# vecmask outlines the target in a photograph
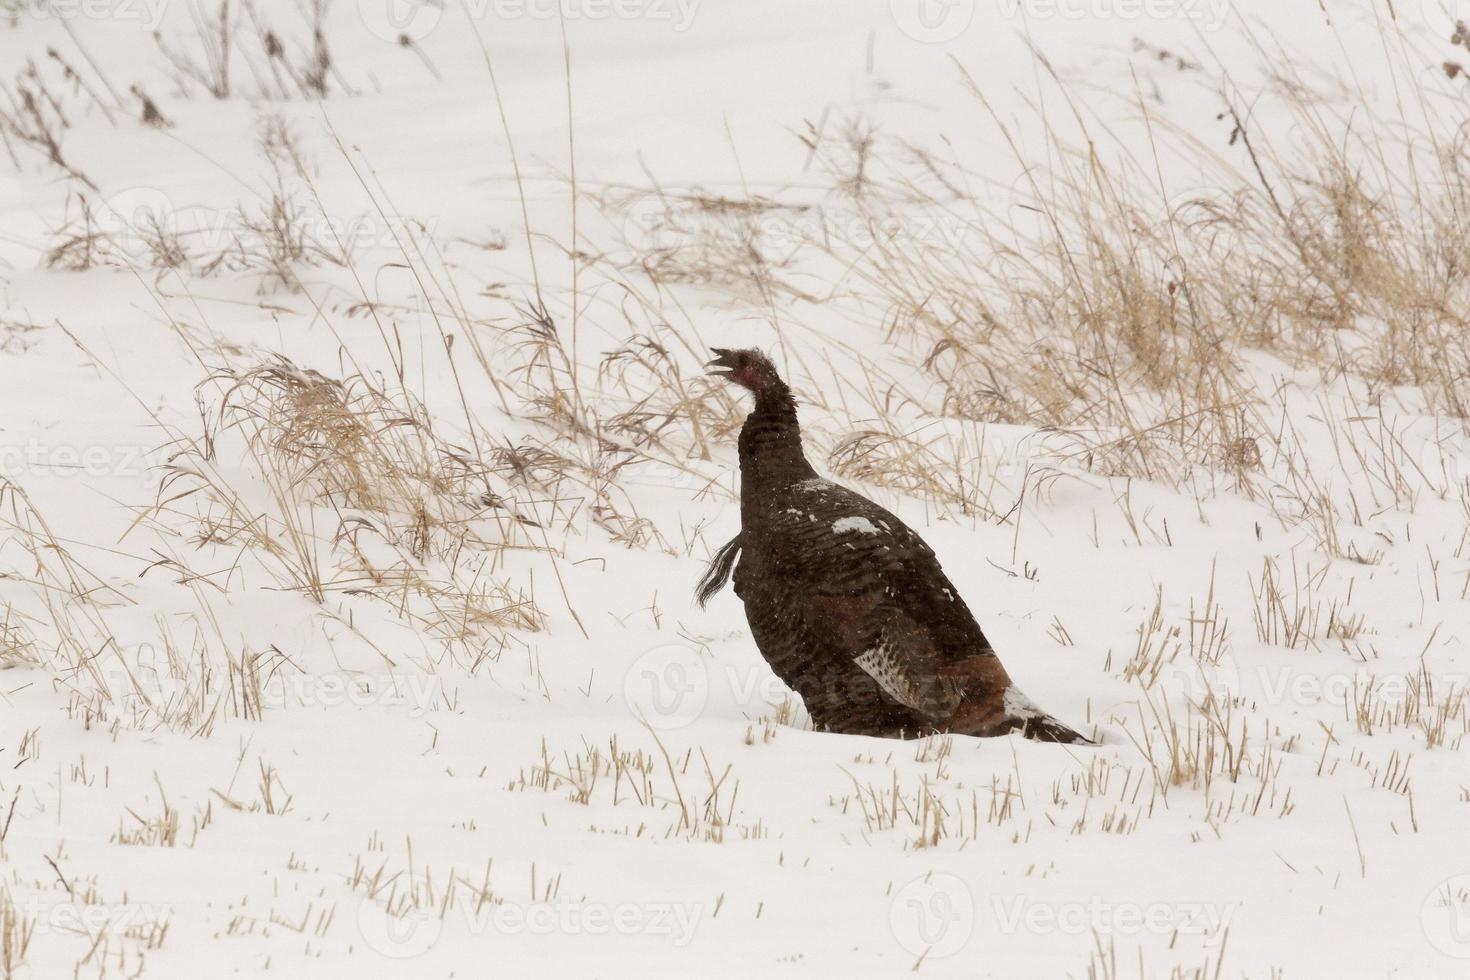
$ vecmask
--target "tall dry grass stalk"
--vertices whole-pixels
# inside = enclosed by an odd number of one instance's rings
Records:
[[[1269,503],[1285,527],[1302,527],[1328,555],[1372,564],[1378,551],[1366,537],[1365,485],[1377,507],[1468,496],[1454,461],[1464,450],[1470,406],[1470,180],[1463,123],[1470,106],[1462,80],[1384,23],[1385,68],[1401,96],[1395,113],[1365,120],[1358,106],[1370,98],[1349,76],[1326,86],[1253,37],[1267,90],[1247,100],[1228,69],[1178,61],[1191,84],[1208,88],[1218,109],[1213,123],[1168,119],[1138,92],[1130,100],[1132,125],[1104,129],[1076,90],[1036,54],[1056,116],[1037,110],[1047,140],[1042,152],[1029,151],[977,85],[971,84],[978,121],[1012,152],[1020,190],[1002,209],[983,177],[961,163],[860,123],[815,127],[802,138],[828,180],[823,196],[729,198],[660,187],[602,195],[600,203],[623,216],[626,256],[610,278],[641,281],[662,310],[689,284],[725,293],[801,351],[810,346],[791,310],[861,323],[883,346],[854,342],[841,365],[801,364],[796,385],[813,409],[807,425],[837,474],[924,497],[957,513],[1008,520],[1017,488],[988,481],[982,427],[1003,422],[1040,432],[1029,448],[1034,466],[1160,482],[1198,496],[1227,490]],[[678,402],[679,388],[649,375],[644,400]],[[1436,415],[1446,424],[1427,434],[1415,420]],[[1181,161],[1191,183],[1163,175]],[[827,295],[811,296],[813,281],[831,284]],[[1310,378],[1326,388],[1309,401]]]

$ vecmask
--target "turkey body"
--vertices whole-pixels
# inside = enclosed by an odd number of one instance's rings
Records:
[[[758,374],[746,374],[758,399],[740,434],[742,531],[717,556],[700,590],[703,600],[718,590],[731,570],[756,645],[777,676],[801,696],[816,728],[838,732],[901,738],[946,731],[995,736],[1015,730],[1045,741],[1086,742],[1085,738],[1034,706],[1011,682],[997,655],[929,546],[895,515],[864,497],[816,474],[802,452],[795,404],[788,389],[759,352],[719,352],[718,364],[756,357]]]

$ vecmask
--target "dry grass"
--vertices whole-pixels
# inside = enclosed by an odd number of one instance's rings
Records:
[[[443,442],[428,411],[407,392],[391,395],[359,375],[339,382],[280,359],[250,368],[225,368],[203,386],[217,394],[217,407],[203,418],[203,440],[181,439],[163,474],[158,502],[138,519],[186,538],[193,548],[212,551],[246,548],[281,586],[323,603],[329,594],[368,597],[442,641],[468,667],[499,657],[509,630],[534,631],[542,626],[542,615],[532,598],[492,572],[508,551],[535,550],[538,522],[520,511],[535,509],[517,498],[514,470],[496,457],[482,458],[474,448]],[[249,464],[243,481],[238,460]]]
[[[178,85],[188,93],[197,88],[220,101],[238,95],[241,61],[253,82],[248,97],[264,100],[299,98],[317,99],[326,97],[332,82],[342,83],[335,70],[324,27],[331,0],[313,0],[299,9],[307,29],[305,40],[272,26],[253,2],[233,4],[228,0],[191,0],[189,11],[194,28],[193,34],[177,40],[155,31],[154,41],[171,68]]]
[[[561,569],[611,546],[696,555],[706,540],[639,485],[668,480],[689,498],[731,495],[730,452],[744,409],[727,387],[700,376],[706,330],[683,299],[712,292],[774,339],[804,402],[810,443],[836,476],[923,500],[936,516],[1015,525],[1069,479],[1107,490],[1132,548],[1173,549],[1171,528],[1134,499],[1161,484],[1200,507],[1227,493],[1268,508],[1301,549],[1263,557],[1249,584],[1255,639],[1277,657],[1377,657],[1355,589],[1408,532],[1382,518],[1448,504],[1470,518],[1470,486],[1459,469],[1470,413],[1468,184],[1460,128],[1428,116],[1353,130],[1285,68],[1264,109],[1246,113],[1226,74],[1189,66],[1216,90],[1228,131],[1209,138],[1173,128],[1140,99],[1133,105],[1151,149],[1138,155],[1089,127],[1072,89],[1052,78],[1076,125],[1049,125],[1044,168],[1015,148],[1027,216],[992,209],[975,173],[858,121],[804,135],[827,186],[786,200],[663,189],[595,194],[607,214],[641,217],[621,255],[569,242],[570,262],[617,297],[491,286],[470,301],[424,228],[395,234],[393,266],[413,278],[414,298],[399,304],[369,293],[350,244],[312,229],[321,200],[301,148],[281,123],[267,120],[260,141],[272,178],[265,197],[234,212],[232,240],[208,249],[161,221],[131,231],[147,245],[141,257],[111,242],[91,198],[79,197],[47,260],[58,270],[108,265],[248,277],[301,298],[342,344],[334,370],[224,343],[193,348],[204,368],[197,427],[173,428],[156,500],[138,510],[134,533],[162,541],[145,574],[174,576],[197,613],[190,628],[159,620],[151,659],[120,639],[112,611],[134,602],[120,582],[86,570],[18,485],[0,483],[0,552],[19,595],[0,613],[0,668],[47,670],[80,726],[212,735],[221,720],[268,721],[267,680],[312,668],[225,634],[211,604],[246,588],[308,599],[314,621],[400,665],[355,613],[370,609],[434,643],[417,668],[475,673],[552,620],[532,570],[550,568],[570,617],[591,638]],[[1161,585],[1113,682],[1129,699],[1100,722],[1130,742],[1036,781],[1002,765],[971,786],[956,778],[953,739],[922,740],[912,760],[849,776],[829,800],[855,838],[926,849],[1097,832],[1130,835],[1172,809],[1215,836],[1244,818],[1287,819],[1296,811],[1288,761],[1305,737],[1210,680],[1233,656],[1226,581],[1212,578],[1184,616],[1170,614]],[[705,843],[766,838],[765,818],[741,812],[734,772],[654,738],[632,751],[616,740],[540,756],[508,784],[589,808],[598,832]],[[1319,777],[1343,762],[1411,803],[1408,755],[1343,743],[1405,732],[1426,749],[1458,749],[1470,727],[1464,687],[1423,667],[1396,689],[1372,676],[1352,691],[1341,737],[1324,725]],[[223,99],[240,93],[239,57],[253,58],[255,87],[276,97],[324,97],[333,67],[321,32],[293,52],[245,7],[263,54],[242,55],[240,13],[201,12],[198,51],[160,41],[183,84]],[[349,886],[397,917],[503,901],[484,876],[416,865],[411,846],[404,861],[358,859]],[[357,281],[348,314],[379,329],[386,364],[346,341],[304,269]],[[159,787],[159,798],[120,819],[115,844],[175,848],[190,836]],[[266,816],[301,816],[278,770],[259,760],[252,793],[214,792],[221,807]],[[0,130],[70,173],[49,109],[0,109]],[[431,324],[444,392],[415,389],[400,314]],[[1430,542],[1420,588],[1424,608],[1466,597],[1447,576],[1470,548],[1465,535],[1455,550]],[[28,924],[0,890],[0,977],[17,970],[29,947]],[[1163,155],[1181,153],[1198,165],[1200,187],[1167,194],[1154,177]],[[770,744],[797,716],[791,702],[746,728],[747,747]],[[1054,618],[1052,634],[1073,658],[1100,641]],[[1087,975],[1117,976],[1116,955],[1100,941]],[[977,89],[976,116],[1009,140],[1009,128]],[[1450,94],[1403,63],[1425,105]],[[1173,966],[1175,977],[1218,974],[1224,949],[1202,966]],[[531,887],[535,902],[556,896],[556,877]],[[851,339],[824,328],[837,316],[854,325]],[[383,218],[393,208],[364,185]]]
[[[35,931],[35,924],[14,902],[8,889],[0,885],[0,978],[7,980],[21,975]]]
[[[859,123],[813,131],[803,138],[831,180],[823,203],[719,198],[658,188],[612,200],[643,233],[637,266],[658,294],[689,281],[728,289],[753,311],[772,311],[775,296],[810,298],[797,284],[829,273],[841,289],[821,298],[881,329],[889,350],[920,369],[921,383],[878,370],[874,353],[830,379],[813,371],[799,389],[825,411],[831,396],[868,372],[883,380],[838,414],[846,434],[834,447],[830,463],[840,474],[923,496],[965,512],[1008,514],[975,476],[975,442],[935,435],[926,420],[1014,423],[1053,433],[1045,452],[1072,467],[1194,488],[1199,480],[1273,503],[1285,523],[1309,526],[1328,553],[1371,562],[1373,552],[1340,537],[1338,524],[1358,512],[1299,443],[1301,412],[1252,361],[1259,351],[1348,387],[1352,404],[1333,411],[1344,457],[1396,503],[1448,488],[1406,448],[1392,413],[1436,412],[1463,423],[1470,394],[1470,364],[1462,341],[1470,318],[1470,234],[1463,216],[1470,199],[1453,107],[1464,102],[1452,79],[1427,78],[1411,49],[1399,48],[1393,68],[1419,101],[1400,118],[1354,130],[1289,67],[1247,118],[1225,70],[1185,66],[1214,88],[1227,126],[1213,145],[1157,116],[1141,98],[1133,103],[1142,153],[1089,128],[1073,89],[1052,76],[1075,126],[1053,125],[1042,168],[1013,142],[1029,220],[991,210],[975,173]],[[1156,174],[1165,155],[1187,159],[1204,174],[1192,190],[1163,189]],[[1011,132],[976,88],[977,115],[1008,140]],[[1416,388],[1424,402],[1403,402],[1402,385]]]
[[[507,787],[512,793],[536,789],[546,792],[565,792],[572,803],[597,807],[600,815],[592,830],[640,838],[650,835],[668,839],[722,844],[730,834],[743,841],[766,837],[769,829],[761,816],[747,822],[736,820],[740,781],[732,775],[732,766],[714,767],[703,751],[687,750],[681,755],[672,754],[651,727],[652,747],[626,750],[614,736],[606,747],[586,743],[580,752],[553,755],[543,740],[540,760],[530,768],[523,768]],[[616,824],[619,806],[643,811],[636,824]],[[667,822],[661,832],[647,823],[657,813]]]
[[[583,620],[562,569],[621,548],[699,555],[707,534],[646,489],[731,499],[731,449],[745,409],[728,387],[699,375],[707,336],[687,297],[717,294],[740,326],[756,321],[803,397],[809,447],[836,476],[925,502],[929,517],[1015,525],[1072,479],[1113,498],[1128,548],[1175,549],[1176,534],[1148,503],[1160,484],[1201,508],[1227,493],[1266,507],[1298,546],[1233,568],[1172,612],[1159,585],[1120,661],[1096,676],[1113,746],[1063,758],[1036,780],[1000,742],[958,765],[954,738],[917,741],[912,760],[860,758],[828,799],[842,840],[906,851],[1137,833],[1173,813],[1198,841],[1246,820],[1299,818],[1292,776],[1344,772],[1394,796],[1398,825],[1418,832],[1408,748],[1459,750],[1470,727],[1463,681],[1431,671],[1356,679],[1338,725],[1269,716],[1243,693],[1210,685],[1235,656],[1247,607],[1258,643],[1283,663],[1375,660],[1374,629],[1397,623],[1361,598],[1408,528],[1397,517],[1448,503],[1470,520],[1470,485],[1462,476],[1470,402],[1467,186],[1459,124],[1352,131],[1291,83],[1270,93],[1277,113],[1245,113],[1224,75],[1214,80],[1231,133],[1203,135],[1172,128],[1138,100],[1139,125],[1159,142],[1139,157],[1084,125],[1048,129],[1047,167],[1021,154],[1026,218],[992,209],[975,173],[858,121],[804,136],[827,186],[786,200],[658,189],[593,195],[609,216],[634,211],[644,232],[617,255],[581,238],[565,247],[588,292],[491,286],[467,301],[437,243],[364,185],[395,240],[391,266],[414,280],[410,301],[370,293],[354,247],[319,228],[323,206],[301,146],[279,120],[266,120],[259,143],[271,173],[265,194],[231,213],[229,242],[202,242],[160,218],[128,230],[143,254],[113,242],[92,198],[79,195],[48,259],[57,270],[116,266],[255,279],[260,290],[286,289],[341,343],[337,367],[201,341],[198,425],[168,427],[169,459],[127,542],[154,536],[146,575],[176,580],[194,615],[186,625],[158,618],[147,657],[117,623],[134,598],[125,582],[88,571],[18,486],[0,482],[0,551],[12,586],[0,614],[0,669],[45,670],[82,728],[212,736],[225,720],[270,723],[269,682],[322,667],[229,635],[214,609],[245,592],[288,592],[333,639],[380,654],[387,666],[476,674],[519,645],[548,699],[525,634],[552,628],[546,568],[581,633],[600,640],[608,620]],[[615,739],[537,757],[509,781],[602,835],[711,844],[765,839],[773,828],[742,799],[733,769],[654,738],[632,750]],[[241,93],[240,57],[254,57],[253,86],[273,97],[325,97],[332,68],[323,37],[290,51],[249,9],[203,14],[198,51],[167,48],[179,79],[220,99]],[[411,838],[403,858],[358,857],[347,886],[398,919],[506,902],[489,875],[416,862]],[[257,759],[241,793],[227,785],[192,819],[195,838],[216,812],[304,818],[279,770]],[[160,789],[117,819],[115,845],[187,849],[191,826]],[[1424,545],[1420,614],[1470,592],[1466,536]],[[0,978],[23,972],[34,927],[0,886]],[[42,112],[0,117],[0,129],[69,173],[58,127]],[[346,317],[376,326],[387,361],[376,361],[303,271],[357,284]],[[282,928],[325,938],[335,909],[324,900],[293,921],[241,912],[226,933]],[[749,751],[777,752],[800,716],[791,700],[744,728]],[[1202,190],[1165,195],[1151,173],[1166,150],[1200,165]],[[1085,619],[1048,615],[1069,663],[1108,643]],[[1220,976],[1224,937],[1207,959],[1159,968],[1178,978]],[[1115,949],[1100,937],[1085,976],[1120,977]],[[532,871],[531,901],[552,901],[563,880]],[[431,357],[414,353],[410,317],[441,342]],[[384,635],[429,639],[412,663]],[[976,90],[976,113],[1010,139],[1007,127]],[[19,756],[37,759],[41,733],[25,732]],[[1285,149],[1290,129],[1309,135],[1305,150]]]
[[[1168,973],[1164,974],[1157,964],[1146,964],[1143,948],[1138,949],[1136,957],[1125,958],[1123,968],[1119,966],[1116,938],[1109,936],[1105,939],[1094,930],[1093,934],[1094,946],[1089,956],[1085,976],[1086,980],[1116,980],[1133,975],[1166,978],[1170,980],[1214,980],[1224,975],[1226,952],[1230,934],[1228,928],[1222,930],[1218,952],[1213,955],[1206,954],[1189,963],[1174,962],[1168,965]],[[1274,966],[1262,980],[1284,980],[1285,974]]]

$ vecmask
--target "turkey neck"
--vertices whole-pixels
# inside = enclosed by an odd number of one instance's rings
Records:
[[[757,395],[756,406],[747,418],[740,434],[739,445],[743,512],[771,492],[818,476],[803,454],[796,404],[789,388],[782,382],[777,382]]]

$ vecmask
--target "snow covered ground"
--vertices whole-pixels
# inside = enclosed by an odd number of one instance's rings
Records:
[[[1453,2],[1282,4],[1204,0],[588,0],[360,0],[242,5],[182,0],[0,0],[0,977],[518,977],[522,976],[1451,977],[1470,975],[1470,714],[1470,469],[1463,407],[1466,309],[1457,252],[1434,253],[1416,283],[1452,283],[1442,294],[1382,286],[1263,302],[1300,265],[1320,282],[1369,282],[1363,263],[1403,266],[1388,219],[1353,233],[1368,246],[1268,254],[1244,236],[1221,267],[1264,256],[1238,298],[1204,297],[1183,251],[1115,278],[1157,282],[1093,307],[1086,278],[993,312],[1038,327],[971,344],[988,316],[909,271],[921,256],[944,282],[1028,282],[1049,233],[1082,247],[1086,228],[1055,223],[1047,201],[1087,191],[1121,237],[1145,220],[1111,183],[1116,164],[1161,214],[1184,213],[1228,171],[1256,190],[1237,215],[1294,211],[1272,159],[1323,144],[1381,145],[1388,190],[1407,200],[1453,200],[1467,101]],[[799,394],[813,462],[896,510],[932,544],[1022,688],[1101,744],[1085,748],[958,737],[896,743],[815,732],[756,652],[733,594],[699,610],[691,596],[705,559],[738,528],[734,395],[698,378],[709,344],[774,350]],[[1156,341],[1147,324],[1191,323],[1174,302],[1238,312],[1227,383],[1182,390],[1192,358],[1222,347],[1186,325]],[[1069,347],[1086,335],[1134,366],[1122,402],[1079,413],[1116,365]],[[1399,151],[1403,130],[1442,152],[1438,171]],[[1329,226],[1346,241],[1361,202],[1343,199]],[[1445,323],[1460,325],[1442,357],[1420,356]]]

